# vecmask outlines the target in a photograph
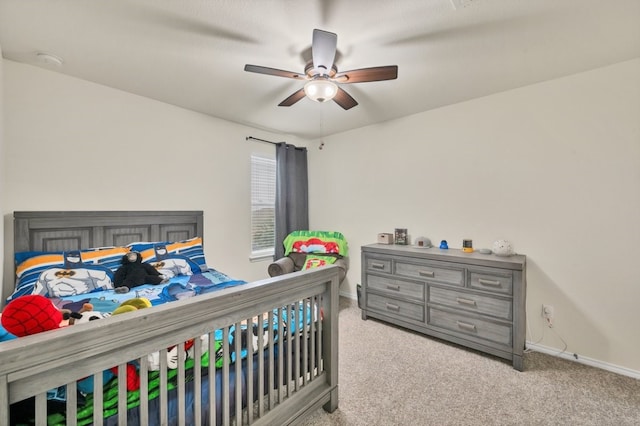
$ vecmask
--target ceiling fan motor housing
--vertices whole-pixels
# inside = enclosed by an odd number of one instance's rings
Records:
[[[319,75],[314,67],[313,61],[309,61],[306,65],[304,71],[308,78],[313,78]],[[329,78],[333,78],[337,72],[337,68],[335,64],[333,64],[328,74],[323,74],[325,75]]]

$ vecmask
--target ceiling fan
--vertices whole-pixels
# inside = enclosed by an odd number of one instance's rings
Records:
[[[334,62],[336,54],[337,40],[337,34],[314,28],[312,42],[312,60],[305,66],[304,73],[299,73],[266,67],[248,64],[244,66],[244,71],[308,81],[304,87],[298,90],[281,102],[278,106],[291,106],[306,96],[318,102],[325,102],[333,99],[341,107],[346,110],[358,105],[357,101],[337,84],[370,82],[397,79],[397,65],[363,68],[349,71],[339,72]]]

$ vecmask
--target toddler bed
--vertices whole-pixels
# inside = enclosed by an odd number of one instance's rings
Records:
[[[322,405],[328,412],[337,409],[337,358],[338,270],[332,266],[251,283],[233,279],[207,266],[202,251],[202,211],[190,212],[15,212],[14,217],[14,252],[38,256],[79,251],[84,270],[66,269],[58,277],[75,273],[92,290],[79,295],[51,283],[56,280],[55,260],[47,279],[36,280],[31,289],[15,291],[46,293],[59,308],[74,309],[89,301],[97,311],[109,311],[131,296],[152,302],[153,307],[0,343],[0,424],[10,424],[10,410],[35,414],[35,424],[178,424],[291,424]],[[111,246],[110,250],[136,249],[148,260],[172,264],[163,253],[168,252],[190,264],[191,273],[177,273],[165,284],[134,287],[127,295],[99,287],[102,270],[121,254],[86,248]],[[33,265],[16,270],[22,279],[32,270],[34,276],[46,276]],[[132,374],[138,382],[131,387]],[[156,250],[159,241],[165,251]]]

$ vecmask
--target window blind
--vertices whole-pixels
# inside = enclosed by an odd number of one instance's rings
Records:
[[[275,243],[275,199],[276,177],[276,162],[274,158],[270,158],[263,155],[252,154],[251,159],[251,257],[257,257],[273,255]]]

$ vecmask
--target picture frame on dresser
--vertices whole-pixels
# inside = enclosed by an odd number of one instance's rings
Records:
[[[526,256],[520,254],[507,257],[502,257],[474,252],[466,253],[459,249],[420,249],[409,246],[373,244],[361,246],[362,268],[361,299],[362,319],[372,318],[383,321],[499,357],[511,361],[515,370],[522,371],[526,332]]]
[[[394,243],[397,245],[407,245],[408,243],[408,232],[406,228],[395,228],[394,237]]]

